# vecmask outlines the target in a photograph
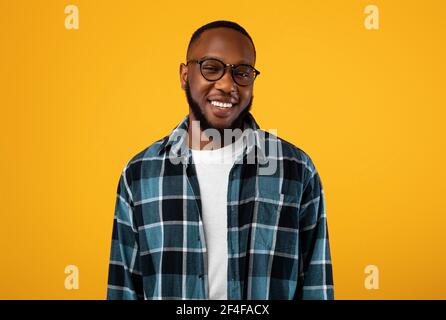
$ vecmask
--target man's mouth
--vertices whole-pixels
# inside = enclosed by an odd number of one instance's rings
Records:
[[[208,99],[208,102],[210,106],[211,110],[214,115],[215,116],[219,118],[225,118],[229,116],[234,113],[239,102],[234,99],[233,101],[229,100],[224,101],[218,100]]]
[[[210,98],[212,99],[208,99],[208,102],[215,107],[219,108],[220,109],[226,109],[234,107],[238,102],[238,100],[234,98],[228,99],[214,99]]]
[[[234,105],[230,102],[222,102],[214,100],[211,100],[210,102],[212,105],[222,109],[234,107],[232,106]]]

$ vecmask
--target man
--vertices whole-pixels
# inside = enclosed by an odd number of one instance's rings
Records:
[[[310,157],[300,149],[274,135],[261,130],[250,112],[253,96],[253,83],[259,71],[254,68],[256,56],[254,44],[248,33],[238,24],[227,21],[215,21],[200,28],[194,33],[189,44],[186,64],[180,64],[180,80],[189,104],[189,113],[169,135],[153,144],[130,160],[123,170],[118,186],[108,279],[108,299],[334,299],[331,262],[323,191],[319,175]]]

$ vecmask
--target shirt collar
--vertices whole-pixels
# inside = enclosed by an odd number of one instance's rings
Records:
[[[189,151],[188,142],[189,115],[186,115],[180,123],[164,138],[163,138],[158,151],[158,155],[164,152],[171,152],[175,156],[181,157],[182,156],[187,156]],[[265,161],[265,133],[261,129],[251,113],[249,111],[244,118],[244,129],[252,129],[246,131],[246,153],[252,152],[254,147],[258,150],[257,154],[260,161]]]

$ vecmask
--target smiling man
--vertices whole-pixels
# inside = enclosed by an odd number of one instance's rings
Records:
[[[157,141],[131,159],[125,167],[119,180],[113,229],[107,295],[108,299],[248,299],[334,299],[331,259],[323,190],[319,175],[310,157],[301,149],[270,133],[261,130],[250,111],[253,99],[254,81],[260,73],[255,67],[256,53],[254,43],[246,30],[236,23],[227,21],[216,21],[200,27],[192,36],[187,52],[186,63],[180,65],[180,80],[189,105],[189,114],[165,137]]]

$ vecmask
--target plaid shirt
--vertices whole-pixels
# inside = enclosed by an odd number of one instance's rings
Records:
[[[334,299],[332,269],[327,226],[324,195],[319,175],[310,157],[302,150],[270,133],[261,130],[249,112],[245,121],[245,129],[250,127],[242,156],[244,161],[236,161],[229,174],[227,207],[228,227],[228,265],[227,292],[228,300],[301,299]],[[208,299],[207,252],[201,215],[201,205],[198,181],[190,150],[187,146],[187,131],[190,119],[186,116],[178,126],[166,137],[154,143],[131,159],[124,168],[118,186],[110,256],[107,299]],[[264,168],[275,160],[276,170],[268,174],[260,174],[260,168]],[[274,156],[269,142],[276,141],[277,151]],[[255,160],[250,162],[246,158],[252,154],[256,155]],[[183,162],[171,161],[173,155]]]

